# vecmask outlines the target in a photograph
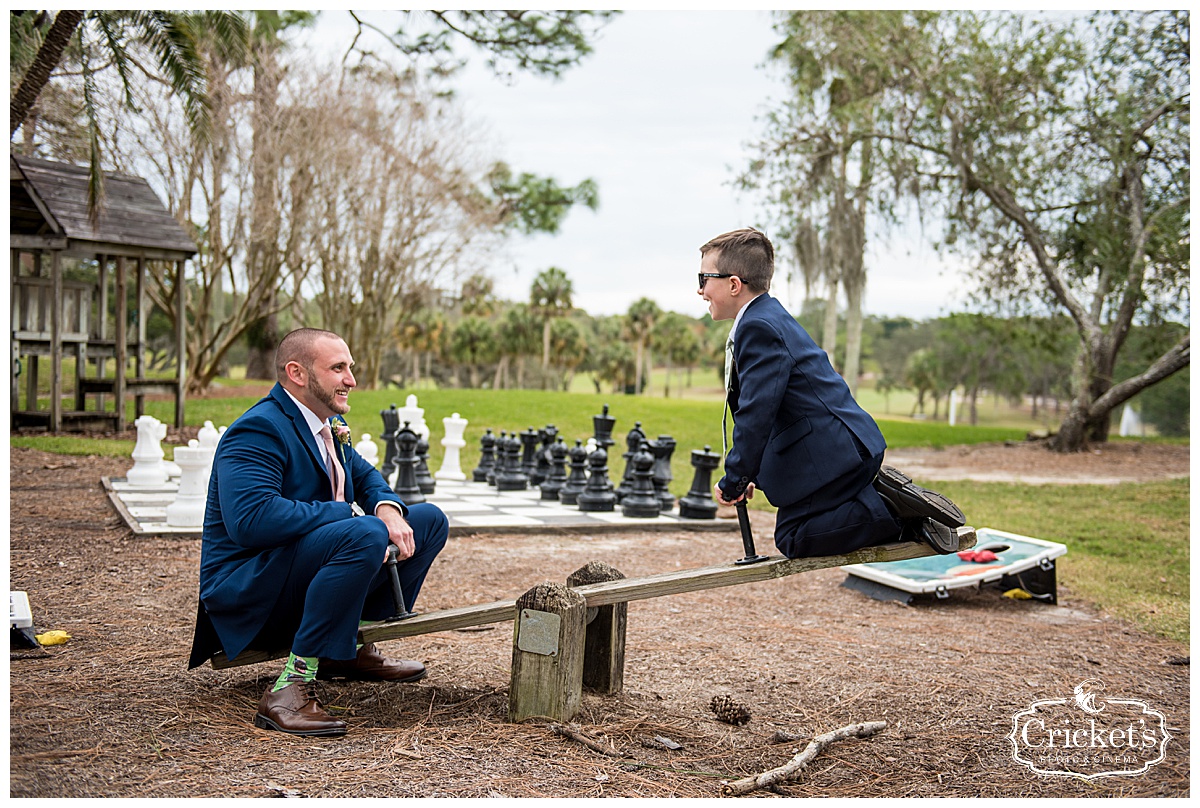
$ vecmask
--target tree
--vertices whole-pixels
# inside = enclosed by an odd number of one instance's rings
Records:
[[[279,58],[287,43],[281,34],[288,29],[311,25],[316,16],[314,12],[257,10],[250,13],[253,20],[250,57],[253,78],[251,126],[252,130],[251,172],[253,198],[248,236],[247,273],[252,277],[278,277],[283,274],[281,266],[287,255],[278,242],[284,228],[285,213],[280,208],[279,182],[285,177],[286,150],[279,148],[278,130],[282,128],[279,95],[283,71]],[[263,303],[263,316],[251,322],[246,331],[248,352],[245,375],[249,379],[275,379],[274,359],[279,340],[277,320],[279,289],[273,286]],[[297,201],[306,202],[308,197],[302,197]]]
[[[564,271],[556,267],[550,267],[536,276],[531,286],[530,295],[530,311],[543,322],[543,342],[542,367],[545,372],[550,366],[551,330],[553,321],[569,312],[572,307],[573,284]]]
[[[539,330],[537,321],[527,304],[517,304],[507,310],[497,328],[497,340],[500,356],[495,387],[508,387],[508,367],[514,360],[517,364],[517,388],[523,388],[525,377],[525,357],[535,355],[539,348]],[[501,373],[503,369],[503,385],[501,385]]]
[[[552,366],[561,372],[559,387],[564,393],[568,391],[575,371],[588,357],[588,343],[579,324],[567,318],[555,319],[551,330]]]
[[[949,222],[944,245],[976,254],[981,292],[992,300],[1050,305],[1070,315],[1079,339],[1070,408],[1051,444],[1058,451],[1077,451],[1107,438],[1112,410],[1190,363],[1190,336],[1185,331],[1179,340],[1121,381],[1113,376],[1119,355],[1138,316],[1187,315],[1190,235],[1190,168],[1189,17],[1187,12],[1097,12],[1086,20],[1046,21],[1010,14],[955,13],[938,27],[939,37],[923,61],[903,60],[919,82],[906,118],[874,135],[906,146],[922,167],[925,197]]]
[[[666,361],[666,382],[664,386],[664,397],[670,397],[670,379],[672,367],[687,368],[695,365],[699,358],[700,350],[700,341],[692,327],[693,320],[675,312],[666,312],[657,323],[651,336],[650,343],[655,353]],[[682,395],[682,381],[679,386],[679,394]]]
[[[450,74],[456,68],[455,43],[464,41],[485,53],[491,69],[500,74],[507,66],[541,75],[559,76],[591,52],[590,41],[614,14],[610,12],[568,11],[415,11],[401,12],[403,22],[390,34],[368,23],[355,12],[350,12],[359,29],[343,60],[349,72],[394,73],[410,82],[416,78],[407,71],[381,68],[390,61],[365,46],[368,31],[382,35],[392,48],[419,64],[432,59],[435,67],[428,74],[436,80]],[[517,178],[505,163],[497,163],[478,186],[458,188],[460,205],[501,230],[555,233],[571,207],[582,202],[595,210],[598,200],[595,182],[587,179],[574,188],[560,187],[553,179],[522,172]],[[267,310],[247,335],[252,347],[247,375],[256,367],[266,370],[278,336],[272,315]],[[299,12],[256,12],[261,27],[296,22]],[[269,37],[261,51],[265,55],[275,54],[276,38]],[[271,260],[271,253],[251,249],[252,259]],[[350,65],[353,54],[358,56],[357,64]]]
[[[142,57],[152,58],[157,64],[158,73],[182,102],[190,129],[202,140],[209,123],[206,76],[198,42],[204,39],[217,42],[227,55],[244,53],[249,38],[245,20],[235,11],[205,11],[199,12],[94,10],[90,11],[59,11],[50,22],[47,12],[13,12],[22,15],[36,15],[33,26],[9,29],[28,31],[36,36],[44,32],[10,99],[10,141],[20,129],[74,40],[78,45],[83,105],[88,133],[90,165],[89,212],[95,218],[103,197],[103,172],[97,99],[96,74],[109,64],[117,70],[127,107],[135,107],[131,74],[133,67],[146,72]],[[32,50],[33,42],[25,42],[23,48]]]
[[[759,155],[742,181],[748,186],[766,185],[784,234],[791,239],[809,292],[822,280],[828,287],[825,327],[821,343],[835,365],[838,288],[846,293],[846,346],[842,372],[852,392],[856,392],[862,353],[863,301],[867,276],[864,260],[869,215],[892,216],[889,193],[898,196],[905,187],[879,169],[881,143],[868,135],[893,114],[909,81],[906,73],[887,64],[888,55],[916,46],[923,40],[919,24],[930,16],[922,12],[846,11],[796,11],[780,15],[775,29],[785,37],[771,55],[784,64],[793,94],[768,116],[765,137],[758,147]],[[881,55],[876,43],[887,41],[890,49]]]
[[[498,162],[492,167],[486,178],[499,224],[527,235],[542,232],[556,235],[567,214],[575,205],[581,204],[594,211],[599,207],[598,189],[594,180],[588,178],[575,187],[560,186],[553,178],[542,177],[526,172],[514,177],[511,169],[505,162]]]
[[[451,72],[461,64],[455,55],[454,42],[462,39],[487,54],[487,66],[498,75],[509,75],[508,67],[541,75],[557,77],[591,53],[591,41],[605,25],[620,12],[609,11],[456,10],[452,11],[402,11],[403,22],[391,34],[362,19],[356,12],[349,12],[358,25],[358,33],[345,55],[357,54],[361,61],[374,60],[378,55],[359,44],[367,32],[379,34],[398,51],[412,57],[430,56],[435,60],[437,72]],[[407,24],[413,16],[419,18],[415,26]]]
[[[422,378],[420,363],[423,357],[426,363],[426,378],[430,375],[430,368],[433,358],[442,352],[448,326],[446,318],[443,313],[432,308],[420,306],[405,307],[403,318],[398,327],[400,348],[410,352],[411,364],[409,386],[418,387]]]
[[[453,329],[450,334],[449,349],[452,360],[467,367],[469,372],[470,386],[475,389],[480,388],[480,375],[481,365],[494,361],[497,352],[494,329],[488,321],[474,316],[466,316]]]
[[[624,318],[625,335],[635,342],[635,391],[640,395],[643,387],[643,376],[646,362],[645,355],[648,342],[658,321],[662,314],[661,310],[653,300],[643,297],[632,303]]]

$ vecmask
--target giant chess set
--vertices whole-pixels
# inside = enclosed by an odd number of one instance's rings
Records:
[[[639,422],[626,434],[623,473],[617,485],[612,483],[609,459],[615,420],[606,406],[593,419],[594,434],[569,446],[553,425],[524,431],[487,429],[480,439],[480,464],[468,473],[461,468],[460,454],[468,421],[457,413],[442,419],[444,457],[440,470],[431,474],[428,461],[430,431],[415,395],[408,396],[405,406],[382,410],[384,457],[369,434],[362,434],[354,449],[379,469],[398,496],[408,504],[432,502],[448,515],[451,536],[475,533],[613,532],[635,525],[640,529],[675,529],[734,530],[737,521],[716,519],[717,506],[712,497],[712,474],[722,458],[708,447],[690,452],[694,474],[689,492],[677,500],[668,490],[676,441],[667,435],[650,440]],[[111,503],[136,535],[201,535],[208,483],[216,448],[225,429],[206,421],[197,438],[174,448],[174,462],[166,461],[161,444],[167,431],[164,425],[148,415],[134,421],[139,435],[132,456],[134,464],[125,477],[102,478]]]

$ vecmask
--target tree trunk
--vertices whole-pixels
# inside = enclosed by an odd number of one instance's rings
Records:
[[[861,283],[846,285],[848,303],[847,314],[844,377],[853,397],[857,395],[857,388],[860,371],[863,319],[862,309],[863,289]],[[865,283],[865,275],[860,275],[860,281]]]
[[[253,200],[248,265],[251,278],[277,278],[280,262],[277,253],[277,237],[280,227],[280,213],[276,204],[277,188],[277,168],[280,156],[277,140],[279,73],[276,60],[277,43],[272,41],[255,48],[253,97],[254,101],[251,170],[253,174]],[[256,323],[253,337],[248,333],[249,352],[247,360],[246,379],[275,379],[274,354],[279,341],[277,318],[273,312],[278,294],[276,282],[269,282],[266,286],[272,290],[264,296],[261,311],[273,311]]]
[[[643,363],[644,341],[640,337],[636,344],[635,359],[636,370],[635,371],[635,394],[641,394],[643,374]]]
[[[828,281],[828,293],[826,301],[822,346],[825,350],[832,366],[837,367],[835,358],[838,317],[837,301],[839,285],[838,279],[832,274],[832,268]]]
[[[10,139],[28,116],[40,93],[48,82],[53,71],[60,63],[64,52],[75,32],[84,19],[85,10],[63,10],[58,12],[32,63],[22,79],[20,85],[10,101]]]
[[[1086,392],[1078,396],[1070,403],[1068,412],[1050,443],[1050,448],[1060,452],[1075,452],[1085,450],[1096,435],[1101,434],[1107,439],[1108,426],[1112,411],[1145,389],[1175,373],[1190,363],[1190,333],[1151,364],[1145,372],[1114,385],[1109,381],[1102,394],[1094,398],[1089,395],[1092,387],[1085,388]]]

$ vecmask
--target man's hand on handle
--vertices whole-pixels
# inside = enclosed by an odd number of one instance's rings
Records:
[[[414,529],[407,523],[398,507],[381,507],[376,514],[388,527],[390,541],[398,548],[398,559],[402,561],[411,557],[415,551]],[[384,560],[386,562],[386,552]]]

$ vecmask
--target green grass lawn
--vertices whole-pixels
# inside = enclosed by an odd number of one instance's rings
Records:
[[[1073,596],[1095,604],[1104,611],[1179,642],[1190,642],[1190,479],[1179,479],[1156,483],[1108,485],[1031,485],[961,482],[939,482],[936,488],[961,506],[970,524],[1063,543],[1068,547],[1068,554],[1058,560],[1058,579]]]
[[[964,482],[940,483],[936,486],[961,505],[971,524],[1066,543],[1070,552],[1060,561],[1059,580],[1073,595],[1146,629],[1186,643],[1189,635],[1189,492],[1187,480],[1113,486],[1038,486]],[[456,412],[469,421],[460,463],[467,473],[479,463],[479,439],[485,429],[517,431],[554,424],[570,445],[593,435],[593,419],[606,403],[616,420],[609,470],[614,481],[624,470],[625,435],[639,421],[650,440],[667,434],[678,442],[672,462],[672,492],[681,497],[693,481],[690,451],[707,447],[721,451],[721,399],[659,397],[612,394],[444,389],[419,391],[419,402],[431,431],[430,466],[436,471],[444,454],[442,418]],[[879,419],[890,447],[941,446],[1023,439],[1027,427],[998,425],[949,427],[945,422]],[[69,454],[129,457],[135,441],[31,435],[11,437],[11,445]],[[378,413],[392,404],[404,406],[408,390],[356,391],[351,395],[352,412],[346,417],[356,440],[366,431],[377,440],[383,424]],[[228,425],[257,400],[255,396],[188,400],[187,423]],[[173,417],[172,402],[147,402],[147,413],[169,423]],[[754,498],[753,508],[771,509],[762,496]]]

